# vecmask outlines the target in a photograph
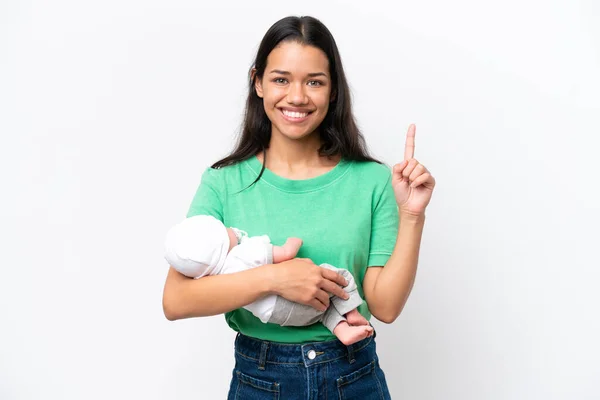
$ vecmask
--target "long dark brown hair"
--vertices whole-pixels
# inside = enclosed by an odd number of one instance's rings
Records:
[[[274,48],[282,42],[296,42],[303,45],[308,45],[321,49],[328,58],[332,83],[332,92],[333,100],[324,119],[319,127],[322,143],[318,153],[322,156],[340,155],[346,160],[371,161],[382,163],[370,156],[363,136],[358,127],[352,112],[350,92],[336,43],[328,28],[318,19],[308,16],[299,17],[289,16],[278,21],[270,27],[261,41],[253,66],[249,72],[248,93],[242,130],[235,148],[231,154],[213,164],[211,168],[219,168],[243,161],[263,151],[265,156],[263,168],[254,183],[262,176],[266,162],[266,153],[271,137],[271,122],[264,111],[263,99],[256,94],[255,79],[262,79],[265,71],[268,56]]]

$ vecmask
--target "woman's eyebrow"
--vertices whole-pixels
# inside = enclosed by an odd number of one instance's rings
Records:
[[[323,76],[327,77],[327,74],[323,72],[316,72],[314,73],[310,73],[306,75],[309,77]],[[285,75],[291,75],[291,73],[287,71],[279,70],[275,69],[275,70],[270,71],[270,73],[275,73]]]

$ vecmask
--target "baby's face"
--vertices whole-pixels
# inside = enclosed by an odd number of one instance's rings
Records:
[[[230,243],[229,247],[229,251],[238,244],[238,242],[237,237],[234,232],[231,228],[227,228],[227,232],[229,237]]]

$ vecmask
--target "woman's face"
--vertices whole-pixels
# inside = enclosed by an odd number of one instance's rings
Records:
[[[281,135],[290,139],[303,139],[313,134],[326,116],[331,98],[331,84],[328,59],[323,51],[313,46],[302,45],[294,42],[282,42],[268,56],[267,63],[262,80],[257,79],[255,85],[258,96],[262,98],[266,113],[272,124],[272,135]]]

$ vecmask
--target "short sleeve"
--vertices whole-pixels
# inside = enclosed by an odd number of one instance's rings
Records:
[[[223,192],[224,182],[222,182],[223,177],[219,170],[211,168],[207,168],[203,174],[201,180],[186,216],[188,218],[197,215],[209,215],[214,217],[223,222]]]
[[[387,181],[384,186],[380,196],[374,207],[372,214],[371,233],[370,248],[367,266],[384,266],[393,252],[396,242],[398,232],[399,216],[398,209],[391,181],[391,173]]]

